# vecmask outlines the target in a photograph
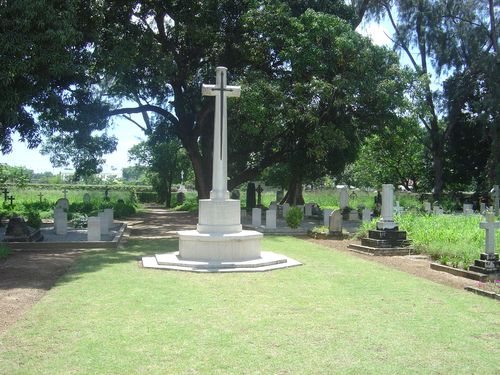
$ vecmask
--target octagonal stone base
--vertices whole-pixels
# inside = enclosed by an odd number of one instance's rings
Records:
[[[244,272],[260,272],[269,271],[301,265],[301,263],[291,258],[271,252],[262,251],[261,256],[257,259],[235,262],[219,261],[211,261],[209,262],[185,260],[179,257],[179,252],[175,252],[155,255],[150,257],[142,257],[142,263],[144,268],[150,268],[193,272],[206,273],[221,273]]]
[[[241,231],[237,233],[201,233],[195,230],[179,231],[179,257],[184,260],[200,261],[207,262],[226,262],[245,261],[259,258],[261,251],[261,240],[264,236],[257,231],[247,230]]]

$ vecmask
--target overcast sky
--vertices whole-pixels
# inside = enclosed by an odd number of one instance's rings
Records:
[[[144,135],[140,129],[127,120],[120,118],[115,118],[113,127],[109,130],[109,134],[115,135],[118,139],[118,143],[117,150],[113,153],[106,156],[106,162],[103,168],[104,172],[111,172],[113,167],[119,170],[129,165],[127,153],[130,148],[145,138]],[[24,166],[37,172],[50,171],[56,174],[63,169],[53,168],[51,164],[48,156],[44,156],[39,153],[39,149],[28,149],[23,143],[18,141],[18,137],[14,136],[13,149],[12,153],[5,155],[0,154],[0,163],[5,163],[15,166]],[[362,23],[358,28],[358,32],[371,38],[375,45],[390,45],[391,43],[384,32],[391,34],[389,26],[385,23],[378,24],[371,22],[366,24]],[[140,121],[140,116],[135,118]]]

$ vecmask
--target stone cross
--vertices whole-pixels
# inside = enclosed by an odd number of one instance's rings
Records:
[[[181,185],[183,183],[184,173],[183,169],[182,171],[181,169]]]
[[[40,203],[42,203],[42,199],[43,195],[41,192],[37,195],[39,196]]]
[[[8,197],[8,194],[9,192],[5,187],[2,192],[4,196],[4,202],[7,201]]]
[[[11,195],[8,199],[9,201],[10,199],[10,206],[13,207],[13,200],[15,200],[14,196]]]
[[[500,214],[500,189],[499,185],[494,185],[490,193],[492,193],[493,197],[493,203],[495,215],[499,216]]]
[[[488,254],[495,254],[495,229],[500,229],[500,222],[494,222],[494,215],[489,212],[486,216],[486,222],[481,222],[479,227],[486,230],[485,252]]]
[[[216,84],[212,85],[202,84],[202,96],[215,96],[214,136],[213,162],[212,189],[210,193],[210,198],[220,200],[229,199],[229,193],[227,190],[227,97],[239,97],[241,90],[240,86],[227,86],[227,67],[216,67]]]
[[[259,208],[262,204],[262,195],[263,189],[260,184],[259,184],[256,190],[257,194],[257,205]]]
[[[109,188],[107,185],[105,188],[104,194],[104,198],[107,202],[109,199]]]
[[[64,198],[67,199],[67,192],[68,192],[66,188],[64,188],[63,193],[64,194]]]

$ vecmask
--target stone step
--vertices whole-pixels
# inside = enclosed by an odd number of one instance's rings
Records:
[[[469,266],[469,271],[476,272],[482,274],[500,274],[500,269],[497,269],[499,268],[493,270],[487,269],[473,265]]]
[[[155,257],[158,264],[164,266],[188,267],[194,269],[224,269],[247,268],[255,268],[275,265],[288,262],[286,258],[282,256],[269,256],[265,259],[261,258],[237,262],[197,261],[184,260],[177,255],[170,253],[164,254],[156,254]]]
[[[380,256],[402,256],[414,254],[414,249],[410,247],[405,247],[383,248],[378,248],[367,246],[356,244],[349,244],[347,247],[353,251],[369,255]]]
[[[480,256],[480,260],[486,260],[495,261],[499,261],[499,254],[494,253],[496,254],[481,253]]]
[[[362,245],[367,246],[379,248],[387,248],[402,247],[406,247],[410,245],[410,241],[408,240],[397,240],[389,239],[391,240],[385,239],[386,240],[379,239],[367,238],[363,238],[361,241]]]
[[[496,261],[482,260],[475,260],[474,262],[474,266],[481,268],[486,268],[490,269],[495,268],[500,268],[500,262]],[[492,265],[492,267],[488,267],[488,265]]]
[[[372,239],[385,240],[405,240],[406,238],[406,231],[392,230],[369,230],[368,237]]]

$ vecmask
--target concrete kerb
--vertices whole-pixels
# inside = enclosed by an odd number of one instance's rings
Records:
[[[55,251],[59,250],[78,249],[103,248],[108,249],[117,248],[120,244],[125,232],[127,228],[127,223],[119,223],[119,227],[114,236],[110,241],[79,241],[57,242],[0,242],[0,244],[8,247],[15,251],[41,251],[48,250]]]

